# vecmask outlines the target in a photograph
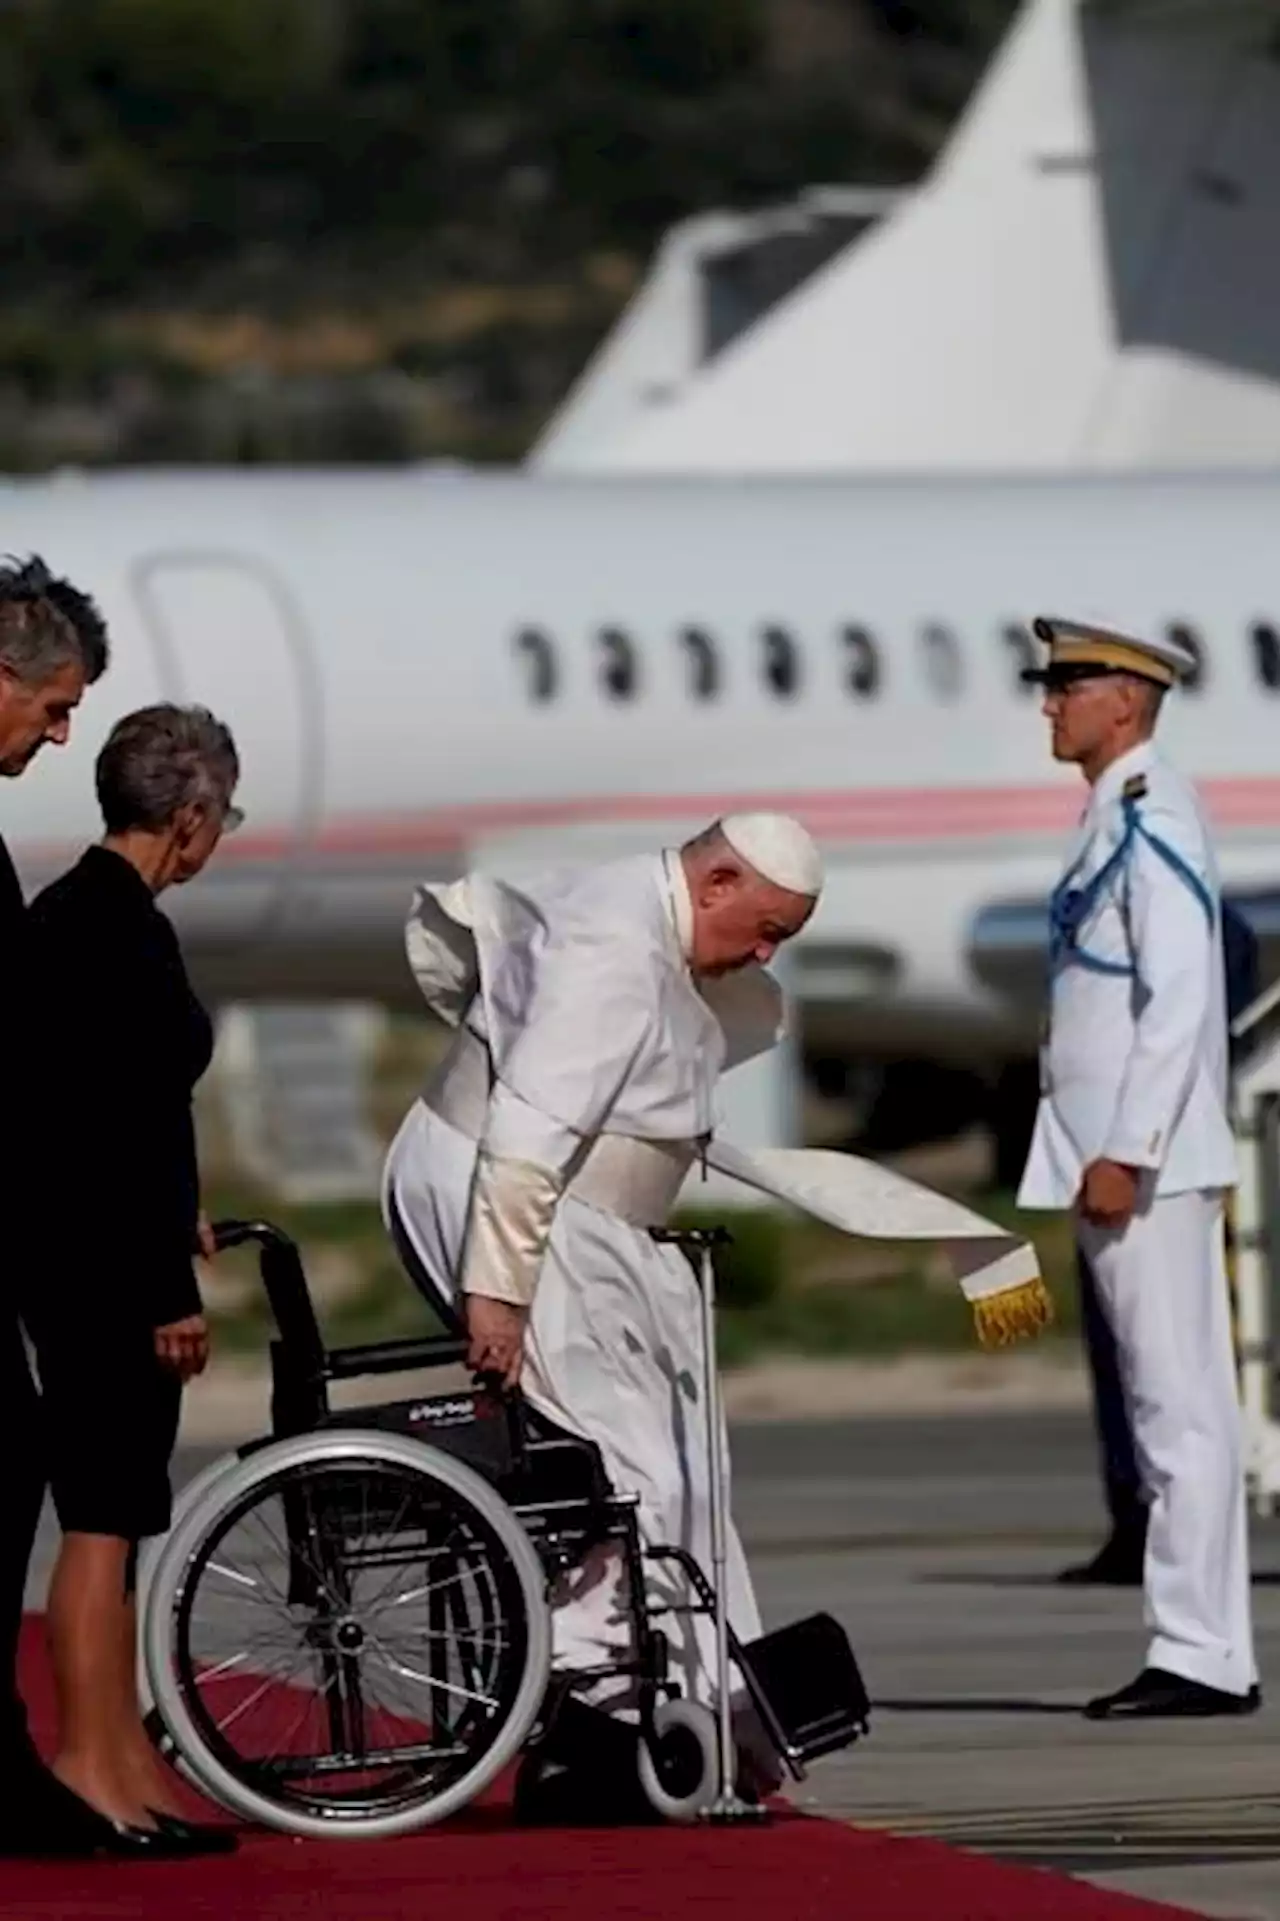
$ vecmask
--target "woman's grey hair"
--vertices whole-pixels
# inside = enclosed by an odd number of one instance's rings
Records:
[[[116,723],[97,758],[95,774],[97,796],[108,834],[138,829],[160,830],[185,806],[196,804],[226,807],[239,779],[239,761],[231,731],[206,708],[160,704],[133,712]]]

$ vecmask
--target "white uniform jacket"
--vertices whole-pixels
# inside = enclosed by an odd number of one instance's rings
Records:
[[[1076,1200],[1084,1167],[1101,1157],[1152,1171],[1156,1195],[1233,1187],[1238,1176],[1229,1117],[1226,998],[1218,879],[1200,804],[1192,786],[1146,742],[1111,764],[1096,784],[1051,903],[1048,1026],[1041,1054],[1041,1099],[1018,1203],[1027,1208],[1064,1209]]]

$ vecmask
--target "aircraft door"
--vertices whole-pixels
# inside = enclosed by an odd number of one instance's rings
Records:
[[[209,707],[233,732],[242,768],[236,800],[247,816],[241,831],[224,842],[211,865],[209,887],[198,881],[173,902],[176,918],[226,953],[266,940],[285,918],[322,815],[324,792],[324,720],[319,665],[301,609],[276,569],[251,555],[191,550],[153,553],[135,562],[133,586],[155,659],[163,699]]]

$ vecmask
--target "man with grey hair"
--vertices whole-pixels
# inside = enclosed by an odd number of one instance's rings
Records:
[[[477,875],[447,888],[419,888],[406,936],[409,961],[429,1007],[458,1031],[444,1063],[408,1114],[387,1159],[383,1211],[408,1270],[443,1315],[466,1326],[471,1366],[521,1388],[536,1413],[598,1444],[614,1487],[638,1496],[640,1533],[649,1545],[677,1540],[710,1565],[710,1517],[697,1293],[682,1255],[653,1241],[715,1128],[716,1089],[722,1071],[773,1046],[783,1029],[781,993],[765,965],[811,919],[822,884],[821,859],[803,826],[782,814],[744,814],[721,820],[677,849],[509,883]],[[556,1666],[567,1673],[599,1669],[626,1643],[620,1559],[611,1547],[560,1596],[555,1615]],[[655,1561],[650,1578],[654,1604],[668,1611],[673,1663],[685,1693],[709,1701],[715,1669],[711,1623],[690,1612],[683,1574]],[[731,1625],[745,1643],[761,1632],[746,1560],[731,1530],[726,1603]],[[616,1716],[632,1709],[616,1682],[595,1685],[594,1704]],[[581,1774],[576,1790],[593,1793],[594,1761]]]
[[[15,1672],[26,1575],[46,1482],[39,1407],[20,1328],[15,1278],[12,1272],[0,1281],[0,1453],[5,1473],[5,1524],[0,1533],[0,1776],[6,1788],[0,1807],[0,1853],[47,1851],[56,1844],[78,1852],[72,1835],[54,1836],[64,1825],[65,1807],[54,1782],[40,1764],[28,1732]],[[100,678],[109,662],[106,627],[93,601],[68,581],[54,576],[40,559],[0,564],[0,775],[16,779],[46,744],[64,745],[85,688]],[[19,882],[4,843],[0,839],[0,937],[6,992],[12,1006],[23,1006],[24,903]],[[26,1081],[26,1065],[15,1057],[12,1029],[7,1060],[11,1087],[20,1090]],[[15,1173],[12,1143],[6,1165],[18,1194],[24,1185]],[[13,1227],[21,1225],[11,1213],[10,1260],[16,1256]]]

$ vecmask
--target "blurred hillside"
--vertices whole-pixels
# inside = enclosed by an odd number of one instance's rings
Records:
[[[933,156],[1014,9],[1014,0],[9,0],[0,10],[0,469],[149,461],[282,461],[518,458],[635,286],[656,240],[675,219],[711,206],[759,206],[811,183],[894,184],[916,180]]]

